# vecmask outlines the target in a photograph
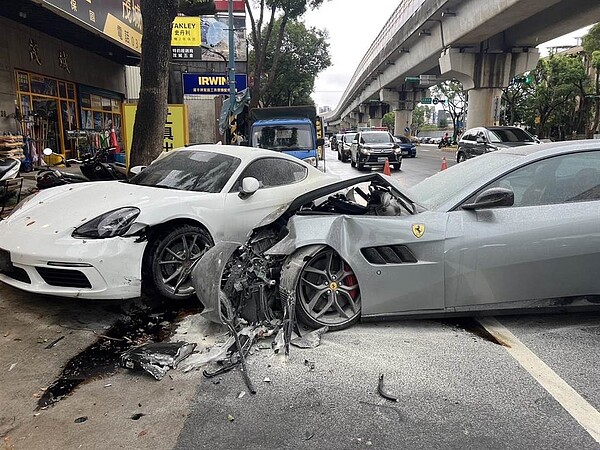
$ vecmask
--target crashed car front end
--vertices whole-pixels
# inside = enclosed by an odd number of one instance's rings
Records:
[[[332,323],[332,329],[342,328],[358,320],[361,308],[361,295],[356,274],[350,269],[347,262],[352,256],[352,244],[356,239],[356,232],[369,235],[375,243],[384,237],[383,228],[377,233],[377,218],[383,216],[404,216],[408,218],[420,209],[389,183],[388,178],[377,174],[370,174],[313,191],[294,200],[286,210],[266,219],[254,231],[245,244],[219,243],[205,254],[193,272],[197,294],[205,308],[205,315],[211,320],[222,323],[224,317],[240,317],[250,322],[288,320],[294,315],[296,300],[296,286],[306,261],[314,261],[316,275],[308,275],[307,286],[311,288],[311,279],[319,278],[316,295],[325,295],[330,300],[316,301],[310,307],[321,309],[317,314],[324,324],[328,324],[327,311],[333,310],[347,317],[347,323]],[[302,321],[316,328],[319,321],[311,323],[310,317],[301,317]],[[341,255],[343,259],[328,253],[330,249]],[[327,273],[327,277],[320,276],[319,272]]]

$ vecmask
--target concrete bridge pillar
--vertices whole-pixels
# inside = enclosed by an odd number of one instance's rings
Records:
[[[368,116],[369,114],[369,109],[368,105],[362,104],[360,105],[359,106],[359,116],[358,127],[367,127]]]
[[[410,135],[412,130],[411,126],[413,121],[412,116],[412,110],[395,110],[395,119],[394,130],[393,134],[396,136],[403,135]],[[407,128],[410,129],[408,133],[404,130]]]
[[[369,105],[369,119],[371,127],[382,127],[382,122],[383,117],[389,110],[389,105],[380,103],[372,105]]]
[[[514,49],[510,52],[486,53],[463,53],[460,49],[450,48],[444,51],[439,60],[441,73],[444,77],[456,79],[462,83],[464,90],[468,91],[468,111],[466,128],[471,128],[479,126],[488,126],[498,124],[499,118],[502,89],[507,87],[513,77],[518,74],[534,69],[539,58],[539,52],[536,48],[520,49]]]

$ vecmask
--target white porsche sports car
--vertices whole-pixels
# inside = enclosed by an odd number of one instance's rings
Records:
[[[60,186],[41,191],[27,200],[6,219],[0,222],[0,281],[23,290],[42,294],[89,299],[125,299],[139,296],[143,285],[168,298],[187,298],[195,293],[188,276],[192,265],[210,246],[221,240],[244,241],[247,234],[264,217],[303,193],[338,180],[295,158],[268,150],[246,147],[215,145],[197,145],[176,151],[156,161],[130,180],[82,183]]]

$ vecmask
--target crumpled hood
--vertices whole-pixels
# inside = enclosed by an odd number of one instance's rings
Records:
[[[126,206],[135,206],[143,210],[145,206],[159,207],[163,203],[175,201],[174,197],[179,197],[186,192],[129,184],[117,181],[80,183],[56,187],[44,190],[34,195],[4,222],[12,227],[24,226],[29,231],[55,235],[75,228],[106,212]]]

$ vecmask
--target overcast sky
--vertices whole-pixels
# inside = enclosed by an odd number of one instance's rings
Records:
[[[315,89],[312,96],[318,106],[329,106],[335,108],[360,61],[399,3],[399,0],[372,0],[363,2],[344,0],[330,0],[317,10],[308,12],[305,16],[305,25],[321,29],[326,29],[329,33],[330,53],[332,61],[332,66],[322,72],[316,80]],[[581,30],[545,44],[550,46],[567,45],[576,45],[576,37],[582,37],[586,30]]]

